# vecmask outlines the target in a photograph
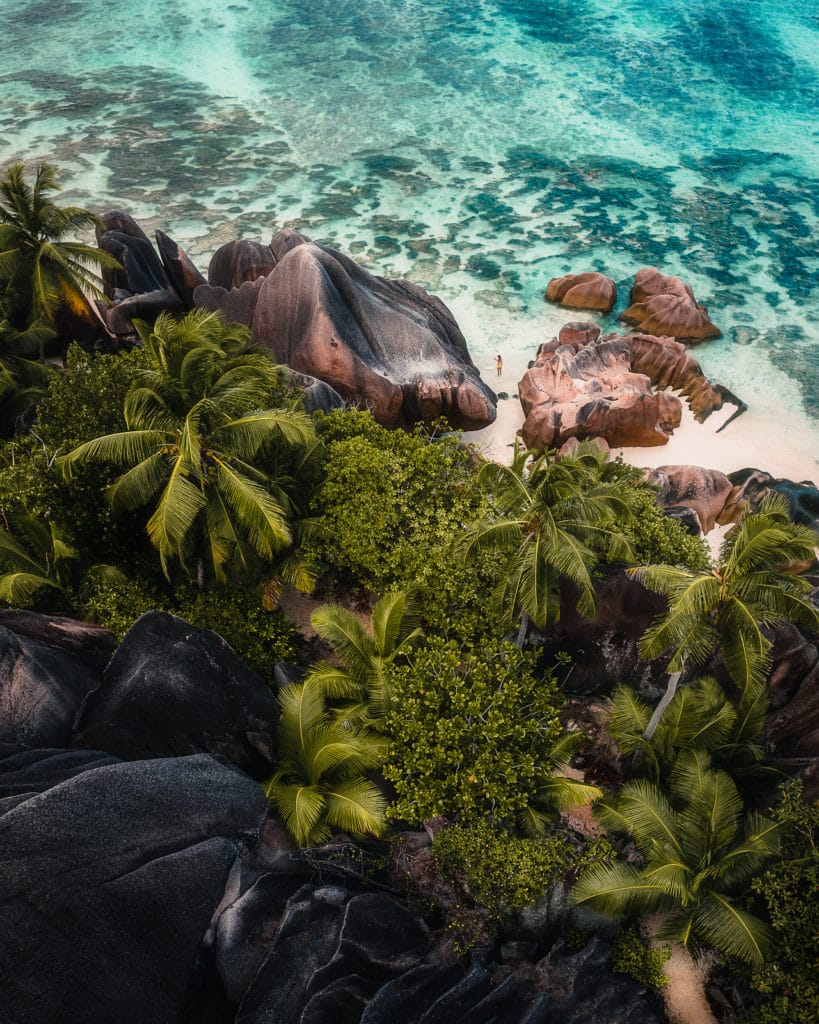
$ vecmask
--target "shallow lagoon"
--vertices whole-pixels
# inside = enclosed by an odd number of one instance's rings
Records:
[[[264,238],[288,224],[341,248],[386,277],[404,275],[435,290],[451,305],[488,380],[499,349],[512,375],[565,317],[542,302],[549,277],[589,269],[602,270],[620,282],[623,309],[629,280],[642,264],[688,279],[725,336],[696,351],[707,372],[745,398],[774,434],[815,462],[819,448],[819,303],[817,299],[817,83],[819,79],[819,4],[810,0],[651,0],[482,0],[466,5],[440,0],[269,0],[254,4],[125,2],[121,0],[4,0],[4,53],[0,65],[0,159],[48,159],[62,167],[67,198],[99,210],[119,205],[182,241],[202,266],[219,243],[237,236]]]

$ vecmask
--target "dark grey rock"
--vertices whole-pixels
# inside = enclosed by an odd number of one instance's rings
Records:
[[[14,633],[0,624],[0,742],[11,743],[32,747],[67,746],[70,742],[79,708],[89,692],[99,686],[101,678],[100,665],[92,660]]]
[[[214,632],[189,625],[177,617],[163,612],[149,612],[132,625],[105,671],[100,687],[89,696],[81,713],[73,746],[105,750],[125,759],[184,755],[199,751],[221,754],[257,779],[269,776],[275,756],[275,734],[279,711],[275,697],[258,676],[247,667],[223,639]]]
[[[213,920],[234,887],[243,841],[259,833],[268,807],[259,787],[243,774],[205,755],[130,763],[115,762],[100,753],[12,751],[0,749],[0,781],[11,775],[11,791],[32,794],[6,809],[0,818],[0,978],[4,1020],[18,1024],[178,1024],[192,996],[201,985],[201,958]]]

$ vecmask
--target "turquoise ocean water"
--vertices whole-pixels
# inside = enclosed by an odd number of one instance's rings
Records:
[[[219,4],[211,0],[0,0],[4,44],[0,56],[0,164],[16,158],[50,160],[62,167],[66,198],[99,211],[118,205],[180,240],[203,268],[217,245],[238,235],[266,239],[279,227],[292,224],[388,276],[406,276],[443,296],[460,320],[478,366],[489,372],[495,350],[520,366],[565,317],[543,304],[543,292],[550,277],[594,268],[616,278],[624,307],[629,280],[640,266],[654,265],[689,281],[725,335],[694,353],[711,375],[736,391],[811,460],[819,457],[819,306],[817,239],[819,4],[816,0],[513,0],[259,0]]]

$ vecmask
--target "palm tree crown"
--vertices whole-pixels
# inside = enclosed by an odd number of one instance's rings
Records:
[[[717,569],[698,574],[680,567],[654,566],[629,570],[649,589],[669,595],[669,611],[647,630],[641,641],[641,654],[648,659],[670,652],[669,673],[681,673],[688,666],[694,667],[707,661],[719,645],[728,674],[739,687],[763,687],[770,660],[771,644],[761,629],[787,620],[819,630],[819,612],[807,598],[811,584],[787,568],[794,563],[813,560],[819,539],[812,529],[791,523],[786,500],[777,494],[765,497],[757,513],[745,516],[726,538]]]
[[[127,394],[125,406],[126,431],[99,437],[80,446],[60,461],[67,476],[82,460],[98,460],[131,467],[109,488],[108,495],[114,510],[134,510],[150,504],[155,507],[146,527],[167,575],[171,559],[188,569],[195,560],[201,585],[205,573],[224,583],[228,567],[247,574],[260,558],[268,560],[290,545],[289,500],[268,466],[265,453],[269,444],[306,445],[315,436],[311,418],[295,406],[270,409],[280,386],[279,371],[266,353],[249,346],[247,330],[237,325],[225,326],[217,314],[195,310],[178,322],[163,313],[151,331],[143,325],[140,330],[152,367],[142,372],[142,381]]]
[[[334,828],[358,836],[379,836],[385,828],[386,801],[378,789],[364,777],[364,772],[377,767],[383,760],[385,742],[382,738],[347,726],[328,717],[322,695],[316,687],[296,684],[282,688],[279,696],[282,712],[279,723],[278,736],[280,760],[278,769],[266,785],[265,792],[299,845],[304,846],[326,842]]]
[[[390,688],[388,668],[395,658],[406,652],[421,633],[418,623],[418,612],[413,596],[405,592],[392,592],[381,598],[373,608],[370,633],[354,614],[339,606],[325,605],[316,609],[310,620],[320,637],[330,644],[340,663],[338,668],[324,661],[316,664],[305,680],[305,685],[315,687],[327,697],[344,700],[344,704],[338,711],[339,718],[365,725],[380,733],[386,732],[386,719],[391,709]]]
[[[69,233],[96,226],[97,218],[89,212],[77,207],[57,207],[48,196],[59,189],[56,167],[44,163],[36,169],[33,187],[26,183],[24,164],[15,162],[0,181],[0,293],[6,313],[13,327],[21,330],[36,323],[49,324],[62,304],[74,312],[83,313],[88,309],[86,294],[101,295],[101,281],[91,266],[116,267],[119,263],[114,258],[92,246],[64,240]]]
[[[742,801],[733,780],[724,772],[711,769],[706,755],[690,752],[679,757],[670,779],[669,793],[644,779],[625,783],[616,802],[599,804],[594,814],[606,832],[629,834],[643,859],[642,868],[621,860],[609,865],[594,865],[581,876],[572,892],[572,903],[588,904],[610,916],[651,912],[665,912],[665,920],[655,937],[694,946],[702,942],[728,955],[760,964],[770,935],[767,925],[735,904],[763,862],[778,851],[778,827],[757,813],[742,815]]]
[[[629,520],[631,511],[615,478],[616,468],[592,442],[583,442],[575,454],[556,459],[546,453],[527,465],[531,454],[517,445],[511,466],[488,463],[481,468],[481,477],[492,489],[497,515],[466,530],[458,545],[464,557],[489,548],[503,547],[513,550],[509,572],[493,593],[493,611],[511,625],[517,612],[523,612],[522,633],[528,619],[541,628],[558,617],[560,609],[559,581],[565,577],[579,588],[578,610],[583,614],[593,616],[597,604],[589,571],[601,557],[624,560],[632,557],[631,545],[616,523]]]

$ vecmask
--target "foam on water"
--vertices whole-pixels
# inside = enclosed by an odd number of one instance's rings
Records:
[[[725,336],[695,350],[706,371],[741,395],[769,422],[769,431],[814,459],[819,451],[819,340],[817,334],[816,180],[819,166],[815,115],[819,77],[819,4],[814,0],[481,0],[465,5],[443,0],[268,0],[262,3],[185,0],[170,9],[155,0],[4,0],[4,52],[0,62],[0,161],[48,159],[62,167],[67,198],[100,210],[118,204],[179,239],[201,263],[229,237],[267,237],[280,226],[295,225],[388,276],[402,275],[430,288],[453,306],[479,368],[493,385],[495,351],[502,350],[509,376],[566,317],[542,303],[549,277],[594,268],[618,280],[623,309],[630,279],[640,266],[653,265],[688,279]]]

